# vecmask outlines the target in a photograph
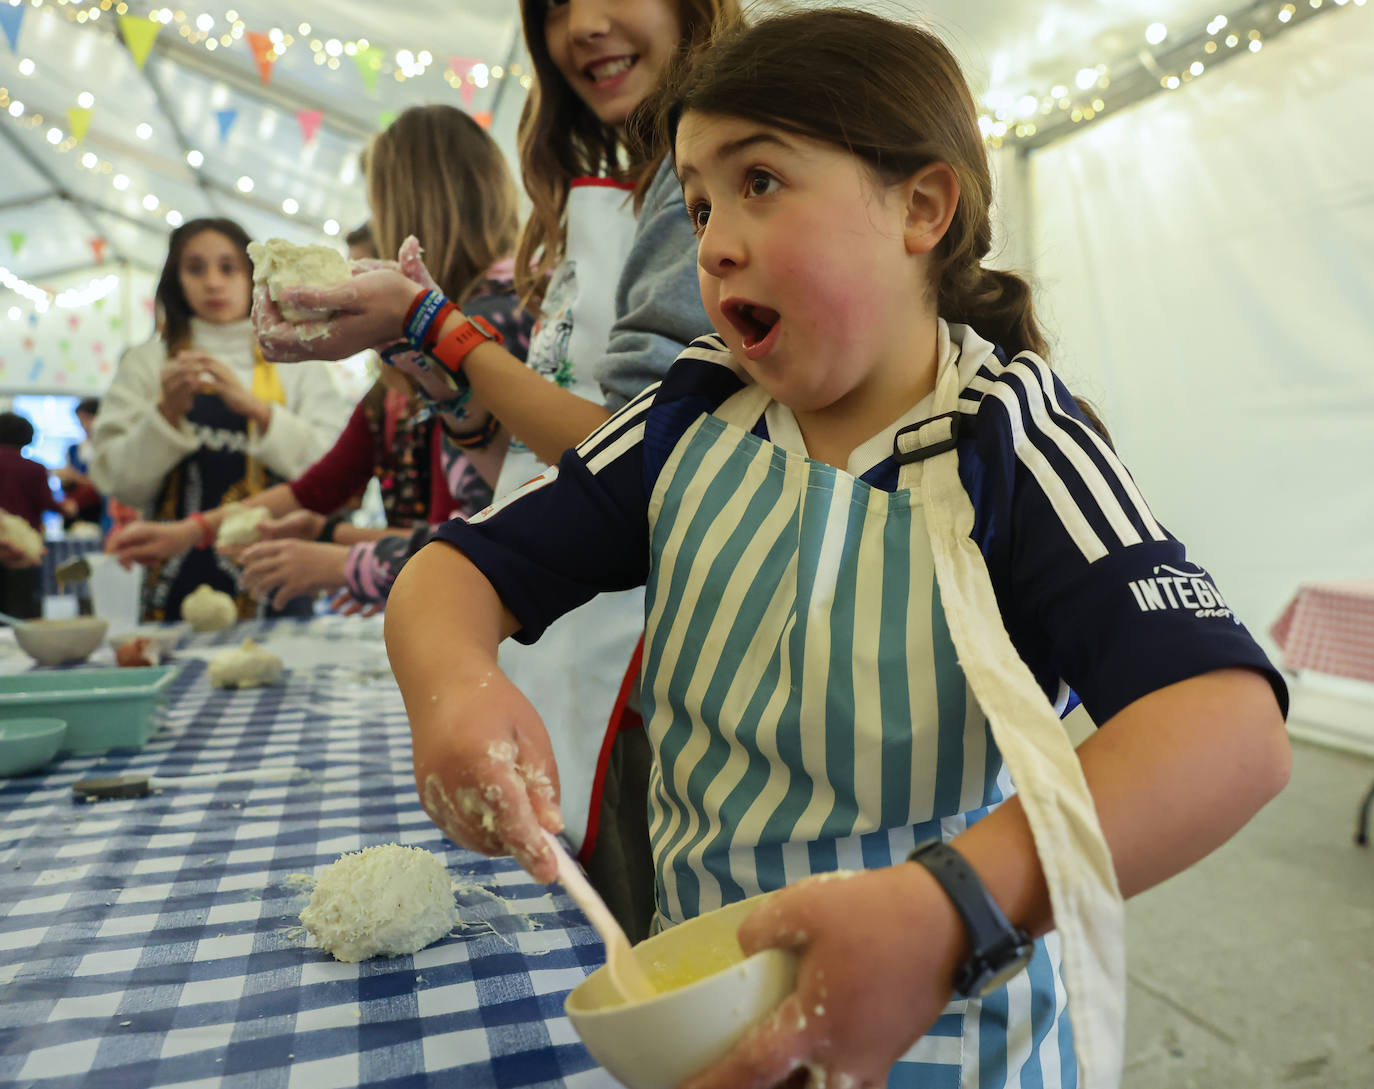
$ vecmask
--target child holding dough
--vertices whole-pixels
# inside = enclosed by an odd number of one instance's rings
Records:
[[[1029,1085],[1107,1089],[1120,1083],[1124,1004],[1122,902],[1213,851],[1284,785],[1289,766],[1283,682],[1203,569],[1155,518],[1118,457],[1049,368],[1025,281],[987,266],[991,184],[973,99],[949,50],[930,33],[864,13],[828,9],[778,17],[716,42],[670,98],[663,125],[697,237],[700,288],[716,334],[691,344],[668,374],[518,493],[470,523],[450,523],[398,578],[386,617],[387,648],[410,715],[420,801],[449,836],[479,851],[512,853],[541,881],[556,873],[544,833],[560,828],[556,767],[540,716],[497,664],[501,639],[528,640],[599,592],[646,585],[643,711],[654,756],[649,805],[660,926],[763,892],[776,892],[739,930],[745,952],[776,945],[799,954],[796,991],[688,1089],[767,1089],[809,1071],[810,1084],[939,1088]],[[1058,719],[1072,689],[1101,728],[1075,752]]]

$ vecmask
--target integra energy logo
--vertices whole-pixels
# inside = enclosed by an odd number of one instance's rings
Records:
[[[1197,617],[1234,617],[1232,612],[1208,575],[1200,568],[1191,571],[1183,571],[1169,565],[1159,565],[1153,568],[1154,577],[1135,580],[1128,585],[1141,611],[1146,612],[1164,610],[1185,610],[1193,612]]]

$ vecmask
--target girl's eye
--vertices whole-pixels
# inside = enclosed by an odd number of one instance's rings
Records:
[[[695,234],[700,234],[706,227],[710,212],[710,205],[704,202],[696,202],[689,204],[687,211]]]
[[[749,172],[746,184],[746,189],[749,196],[757,197],[766,195],[774,191],[774,187],[780,184],[778,180],[770,174],[758,169]]]

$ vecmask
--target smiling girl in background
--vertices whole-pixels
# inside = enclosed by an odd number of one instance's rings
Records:
[[[229,219],[195,219],[174,230],[155,296],[163,317],[159,335],[124,355],[94,425],[90,475],[100,491],[156,520],[177,519],[252,495],[281,480],[295,477],[319,458],[339,434],[350,408],[327,367],[278,368],[261,357],[250,320],[251,266],[247,253],[248,235]],[[209,548],[196,548],[153,567],[145,578],[143,614],[149,620],[179,620],[181,600],[202,583],[236,595],[236,569]],[[239,598],[240,616],[252,616],[256,606],[245,594]]]
[[[472,397],[467,407],[478,423],[473,439],[505,453],[495,491],[498,501],[531,479],[666,371],[686,343],[709,327],[696,282],[694,238],[670,164],[634,155],[625,128],[636,108],[658,88],[672,59],[703,46],[714,30],[738,17],[737,0],[522,0],[522,19],[536,77],[520,130],[522,179],[534,205],[516,253],[516,285],[539,316],[526,367],[460,311],[445,311],[441,293],[426,294],[424,277],[379,270],[327,292],[294,290],[286,297],[303,305],[339,311],[328,336],[306,340],[261,296],[254,305],[264,351],[274,359],[338,358],[409,335],[417,347],[425,343]],[[502,660],[540,708],[558,749],[570,839],[614,912],[631,934],[644,935],[653,906],[645,815],[648,751],[638,722],[638,666],[630,664],[642,630],[642,590],[604,597],[591,608],[554,626],[538,647],[507,646]],[[440,315],[424,330],[413,314]]]
[[[765,1089],[809,1073],[811,1086],[995,1089],[1011,1085],[1114,1087],[1120,1083],[1124,1006],[1123,902],[1220,846],[1284,785],[1289,770],[1282,679],[1181,544],[1155,520],[1117,456],[1047,365],[1026,282],[989,267],[991,182],[972,97],[950,52],[931,34],[868,14],[830,9],[772,19],[715,44],[674,93],[664,126],[697,235],[701,293],[716,333],[688,347],[670,373],[508,502],[467,523],[449,523],[397,580],[386,619],[387,648],[410,715],[421,801],[447,835],[476,850],[512,853],[541,881],[556,873],[543,831],[559,828],[552,749],[536,710],[497,663],[502,638],[528,641],[598,592],[646,584],[643,714],[654,752],[650,824],[661,926],[764,892],[776,892],[739,929],[745,953],[776,945],[799,954],[796,991],[688,1089]],[[1075,751],[1059,721],[1073,690],[1100,728]]]

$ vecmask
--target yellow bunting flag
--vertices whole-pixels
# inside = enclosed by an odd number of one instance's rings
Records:
[[[78,142],[82,141],[89,128],[92,116],[92,109],[82,107],[69,107],[66,112],[70,134],[73,139]]]
[[[160,30],[162,24],[149,18],[135,15],[120,15],[118,21],[125,42],[137,66],[141,69],[144,65]]]
[[[369,94],[375,96],[377,92],[377,82],[384,54],[383,50],[377,46],[370,46],[365,49],[358,50],[354,57],[355,63],[366,88]]]

